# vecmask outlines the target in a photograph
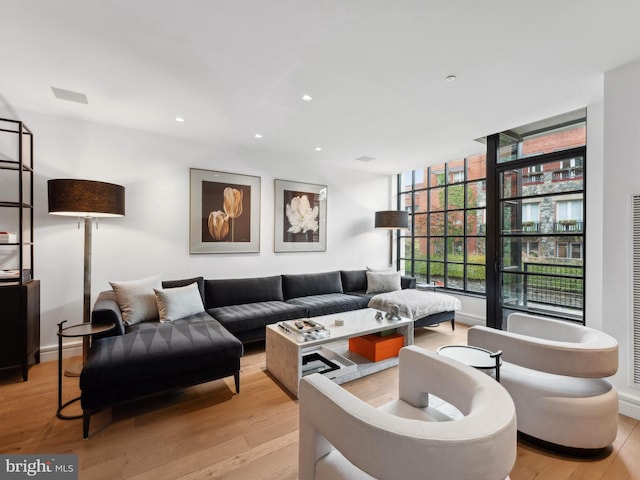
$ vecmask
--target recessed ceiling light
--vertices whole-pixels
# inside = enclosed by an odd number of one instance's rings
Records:
[[[456,75],[448,75],[445,79],[446,82],[453,82],[457,79]]]
[[[175,118],[175,121],[181,123],[185,121],[185,119],[181,117],[180,118],[179,116]]]
[[[263,135],[259,133],[257,133],[253,136],[258,139],[264,138],[263,137]]]
[[[322,151],[322,147],[315,147],[315,151]]]
[[[302,96],[302,100],[306,102],[310,102],[312,99],[311,95],[305,94]]]

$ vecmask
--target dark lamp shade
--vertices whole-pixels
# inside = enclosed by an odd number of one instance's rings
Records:
[[[375,228],[388,229],[405,229],[409,228],[408,213],[404,211],[379,211],[375,213]]]
[[[125,215],[125,188],[119,185],[97,181],[70,179],[54,179],[48,181],[48,199],[49,213],[57,215],[87,217],[117,217]]]

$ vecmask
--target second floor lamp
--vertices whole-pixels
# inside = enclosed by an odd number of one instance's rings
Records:
[[[398,210],[389,210],[387,211],[379,211],[375,212],[375,228],[380,229],[385,229],[389,230],[390,243],[389,248],[389,265],[393,264],[393,230],[408,229],[409,227],[408,214],[406,211]]]

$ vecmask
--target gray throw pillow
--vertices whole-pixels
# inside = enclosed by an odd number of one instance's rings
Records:
[[[205,311],[199,291],[197,283],[193,283],[183,287],[177,287],[165,289],[154,289],[160,322],[169,322]]]
[[[391,271],[381,272],[367,271],[367,294],[371,294],[384,293],[394,291],[401,290],[401,277],[400,272]]]

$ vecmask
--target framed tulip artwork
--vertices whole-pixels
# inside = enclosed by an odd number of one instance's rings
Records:
[[[260,251],[260,177],[191,168],[190,173],[190,254],[211,253],[255,253]]]
[[[327,209],[327,186],[275,179],[275,233],[274,252],[295,252],[326,251]]]

